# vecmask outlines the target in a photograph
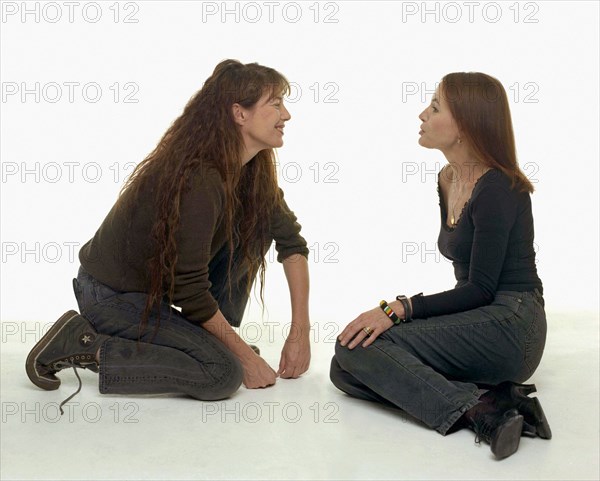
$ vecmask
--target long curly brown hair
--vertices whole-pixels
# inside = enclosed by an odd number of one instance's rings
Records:
[[[261,150],[247,165],[242,166],[243,138],[233,117],[232,106],[236,103],[251,109],[266,92],[273,97],[288,94],[291,89],[286,78],[275,70],[255,63],[245,64],[229,59],[218,64],[201,89],[189,100],[182,113],[168,129],[156,147],[134,170],[121,190],[119,202],[135,203],[141,190],[152,188],[155,215],[151,232],[152,254],[148,261],[149,290],[145,308],[140,324],[140,337],[146,327],[150,313],[156,308],[158,319],[154,332],[160,324],[160,304],[164,299],[170,304],[174,294],[175,282],[175,270],[178,258],[176,235],[180,219],[180,203],[182,195],[189,186],[189,180],[210,166],[217,168],[223,181],[225,196],[223,218],[230,254],[229,269],[230,273],[234,249],[239,248],[242,254],[242,263],[248,270],[248,292],[258,272],[260,280],[260,300],[264,303],[264,285],[266,264],[264,254],[271,240],[268,234],[271,213],[282,204],[278,189],[274,149]]]
[[[465,139],[473,150],[476,156],[488,166],[500,170],[512,180],[512,186],[523,192],[533,193],[534,187],[518,165],[513,128],[507,94],[503,86],[496,78],[480,72],[454,72],[443,77],[440,87],[448,103],[450,111]]]

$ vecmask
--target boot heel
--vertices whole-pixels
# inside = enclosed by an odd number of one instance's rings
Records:
[[[516,383],[512,386],[514,386],[514,390],[518,393],[522,395],[527,396],[530,394],[537,392],[537,388],[536,388],[535,384],[516,384]]]
[[[536,422],[536,426],[537,434],[540,438],[545,439],[552,439],[552,433],[550,427],[543,410],[540,402],[538,398],[533,398],[534,404],[534,410],[533,414]]]
[[[498,428],[498,430],[491,443],[491,452],[499,459],[503,459],[515,453],[519,447],[523,423],[523,416],[519,415],[506,422]]]

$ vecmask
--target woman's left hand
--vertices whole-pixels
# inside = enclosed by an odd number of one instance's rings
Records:
[[[310,363],[311,354],[310,345],[310,338],[308,332],[297,336],[288,336],[282,350],[281,357],[277,374],[282,378],[297,378],[308,370]]]
[[[378,336],[394,325],[392,321],[383,311],[380,307],[378,307],[360,314],[356,319],[349,323],[338,337],[342,346],[348,346],[349,349],[352,349],[366,339],[361,347],[366,347],[373,343]]]

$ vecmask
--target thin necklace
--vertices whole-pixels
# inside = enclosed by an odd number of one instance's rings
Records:
[[[456,206],[459,200],[460,200],[460,196],[459,194],[453,205],[451,211],[451,217],[450,221],[452,226],[456,226],[455,211]]]
[[[462,196],[458,195],[457,198],[454,203],[451,210],[451,216],[450,221],[452,226],[456,226],[457,225],[455,215],[455,209],[457,204],[461,197]],[[485,167],[482,173],[475,182],[475,185],[481,177],[491,169],[490,167]],[[458,187],[455,187],[455,190],[458,190]],[[454,183],[454,185],[458,185],[458,183]],[[466,203],[468,200],[464,202]]]

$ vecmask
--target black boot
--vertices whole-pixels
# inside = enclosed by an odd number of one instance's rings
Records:
[[[551,439],[552,435],[550,427],[538,398],[531,398],[527,395],[536,392],[536,388],[534,384],[527,385],[514,383],[509,381],[505,381],[492,388],[480,398],[484,402],[493,404],[499,410],[503,411],[515,408],[524,418],[524,434],[536,435],[544,439]]]
[[[26,371],[29,378],[36,386],[46,390],[56,390],[60,385],[60,380],[54,375],[60,370],[68,367],[89,369],[98,373],[98,364],[96,360],[96,354],[101,345],[110,336],[98,334],[91,324],[83,317],[76,312],[71,310],[61,316],[33,348],[26,359]]]
[[[470,428],[476,433],[476,443],[482,439],[490,444],[491,451],[498,459],[502,459],[514,454],[517,450],[519,445],[523,424],[523,417],[514,409],[503,412],[498,411],[478,410],[476,405],[472,410],[471,414],[468,418],[471,422]]]

